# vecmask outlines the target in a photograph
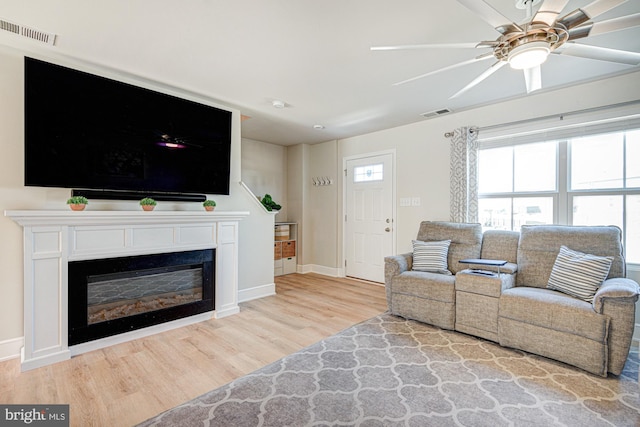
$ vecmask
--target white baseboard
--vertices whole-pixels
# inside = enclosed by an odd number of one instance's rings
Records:
[[[324,275],[332,277],[344,277],[344,273],[343,269],[330,267],[319,265],[309,264],[311,265],[298,265],[297,272],[303,274],[311,273],[315,273]]]
[[[275,283],[270,283],[272,284],[262,285],[247,289],[240,289],[238,292],[238,302],[244,302],[265,297],[275,295],[276,293],[275,287]]]
[[[20,357],[21,349],[24,345],[24,337],[19,337],[0,342],[0,362]]]
[[[219,308],[215,310],[214,318],[217,319],[223,318],[240,312],[240,308],[236,303],[225,308]]]

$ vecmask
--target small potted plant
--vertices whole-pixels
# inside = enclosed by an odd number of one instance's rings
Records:
[[[158,203],[152,198],[147,198],[149,197],[141,199],[139,203],[143,210],[148,211],[152,211]]]
[[[266,211],[278,211],[281,209],[281,205],[280,205],[273,200],[271,195],[267,194],[265,194],[263,198],[261,200],[262,205],[268,210]]]
[[[82,196],[74,196],[70,198],[65,202],[69,205],[72,210],[77,211],[83,211],[88,203],[88,199],[86,197]]]
[[[213,200],[208,199],[203,202],[203,207],[204,207],[206,211],[212,211],[214,210],[216,206],[216,202]]]

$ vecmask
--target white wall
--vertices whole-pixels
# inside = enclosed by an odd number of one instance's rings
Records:
[[[297,238],[297,261],[298,265],[305,265],[309,252],[306,246],[308,239],[305,238],[307,221],[306,217],[310,214],[309,209],[305,209],[307,197],[307,186],[305,186],[306,179],[309,175],[307,166],[309,145],[301,144],[287,147],[287,204],[288,221],[294,222],[298,223]]]
[[[226,107],[206,98],[150,81],[97,68],[88,64],[68,63],[66,58],[47,58],[29,55],[79,69],[229,110],[233,112],[230,195],[209,195],[217,201],[217,210],[249,211],[251,215],[240,223],[239,264],[239,291],[273,285],[273,229],[274,215],[265,212],[241,186],[241,158],[240,115],[238,111]],[[23,52],[0,46],[0,211],[28,209],[68,209],[65,203],[70,190],[27,187],[23,185],[24,166],[23,143],[24,139]],[[6,356],[6,348],[15,349],[23,334],[23,248],[21,227],[8,218],[1,216],[0,224],[0,359]],[[140,209],[136,202],[125,202],[91,201],[87,209]],[[201,210],[200,204],[160,202],[156,210]],[[55,109],[55,99],[51,106]]]
[[[426,219],[435,220],[449,220],[449,190],[448,186],[449,174],[449,146],[438,129],[434,119],[434,123],[423,122],[413,125],[388,130],[368,135],[341,140],[339,156],[341,162],[344,157],[391,149],[395,149],[396,165],[395,169],[396,181],[396,208],[397,216],[394,220],[397,252],[402,253],[411,251],[411,241],[416,236],[419,222]],[[399,199],[406,197],[420,197],[421,207],[399,207]],[[342,226],[337,232],[342,237]],[[342,196],[341,198],[340,211],[342,211]],[[439,132],[440,138],[435,137]]]
[[[308,151],[310,161],[308,165],[308,176],[302,179],[309,202],[305,204],[305,224],[303,236],[307,256],[305,260],[308,264],[303,264],[303,268],[317,270],[317,266],[338,266],[340,253],[336,250],[341,244],[337,234],[338,227],[341,217],[338,211],[338,201],[339,193],[338,184],[341,167],[338,160],[337,140],[309,146]],[[326,177],[332,179],[334,184],[322,186],[313,185],[313,177]],[[338,275],[334,269],[326,270],[318,270],[326,274]],[[329,247],[335,248],[330,251],[324,249]]]
[[[397,217],[395,221],[398,253],[411,251],[411,239],[415,238],[420,220],[449,220],[449,141],[443,134],[461,126],[472,125],[481,127],[603,106],[640,99],[640,71],[604,80],[552,91],[542,91],[523,98],[490,105],[419,122],[413,124],[337,141],[337,157],[316,155],[318,150],[328,149],[307,150],[306,157],[315,170],[325,170],[340,169],[344,157],[392,149],[396,151],[396,195]],[[342,222],[326,221],[322,222],[324,235],[336,235],[336,241],[324,239],[316,244],[304,263],[338,269],[342,256]],[[330,204],[322,211],[323,216],[339,217],[342,213],[342,175],[338,173],[337,192],[337,204],[333,213],[329,212]],[[399,199],[403,197],[421,197],[421,207],[399,207]],[[304,199],[303,212],[319,208],[313,196]],[[309,169],[301,179],[310,180],[313,175]],[[340,252],[337,257],[328,256],[335,251]],[[328,147],[334,145],[331,141],[324,144]]]
[[[336,275],[335,267],[328,269],[323,267],[337,265],[339,254],[336,250],[324,250],[339,246],[341,242],[337,233],[339,217],[333,214],[338,210],[338,180],[340,173],[337,154],[337,140],[315,145],[301,145],[286,147],[243,138],[242,143],[242,180],[256,195],[271,194],[275,200],[282,204],[283,208],[276,217],[276,221],[285,221],[298,222],[298,254],[297,261],[301,271],[310,271],[320,269],[322,273]],[[313,186],[312,177],[326,177],[333,180],[333,184],[326,186]]]
[[[242,155],[241,160],[242,180],[251,190],[255,195],[261,198],[266,194],[270,194],[275,201],[283,207],[276,216],[275,221],[288,221],[287,190],[287,148],[283,146],[267,143],[250,139],[242,138]]]
[[[337,140],[313,145],[298,145],[288,147],[288,190],[289,220],[298,222],[298,270],[304,272],[314,271],[324,274],[337,276],[341,273],[338,268],[340,252],[335,249],[342,244],[337,232],[341,216],[337,214],[338,204],[341,168],[338,161],[338,149]],[[317,186],[312,183],[314,178],[325,177],[333,181],[332,185]]]

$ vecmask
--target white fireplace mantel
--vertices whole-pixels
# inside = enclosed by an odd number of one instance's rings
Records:
[[[68,359],[73,355],[176,327],[214,317],[218,318],[238,313],[238,222],[250,214],[248,212],[202,211],[105,211],[11,210],[4,213],[24,228],[24,346],[21,353],[23,371]],[[67,318],[68,304],[67,274],[69,261],[107,258],[204,249],[216,247],[215,311],[123,334],[69,347]]]

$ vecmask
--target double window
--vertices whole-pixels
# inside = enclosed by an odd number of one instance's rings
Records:
[[[622,229],[627,262],[640,264],[640,130],[632,130],[548,141],[479,149],[479,219],[485,229],[518,230],[524,224],[616,225]]]

